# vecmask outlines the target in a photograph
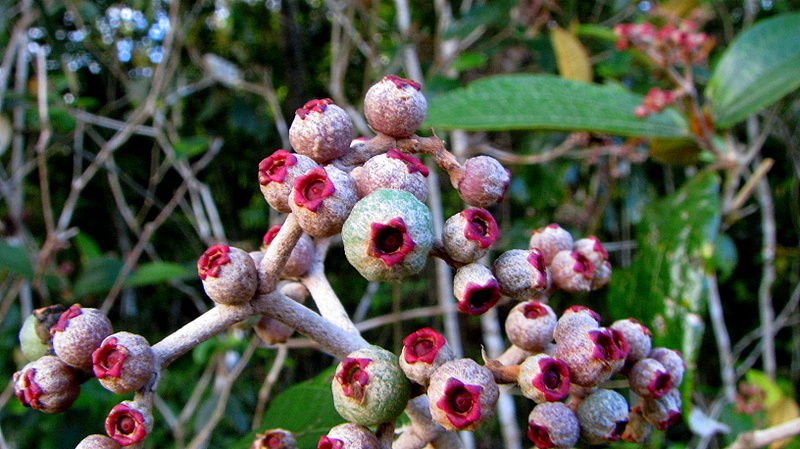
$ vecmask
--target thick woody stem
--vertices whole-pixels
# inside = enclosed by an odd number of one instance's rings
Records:
[[[450,152],[445,148],[444,141],[434,135],[430,137],[421,137],[413,134],[411,137],[397,141],[397,148],[410,153],[423,153],[432,156],[437,165],[447,173],[453,186],[456,187],[463,177],[464,170],[459,163],[454,154]]]
[[[308,290],[315,302],[320,315],[348,333],[355,335],[361,335],[350,318],[347,312],[342,305],[338,297],[330,285],[325,274],[324,260],[327,252],[329,239],[316,239],[316,249],[313,262],[307,274],[300,280]]]
[[[741,433],[732,444],[725,449],[754,449],[766,446],[780,440],[800,434],[800,418],[796,418],[791,420],[766,429]]]
[[[259,284],[258,293],[265,294],[274,291],[279,280],[280,273],[296,244],[303,232],[294,214],[289,214],[281,226],[279,231],[267,249],[259,265]]]

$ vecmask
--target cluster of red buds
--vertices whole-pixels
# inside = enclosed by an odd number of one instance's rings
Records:
[[[641,105],[635,108],[634,113],[636,117],[643,118],[652,113],[660,112],[667,106],[674,103],[677,95],[674,91],[661,89],[657,87],[653,87],[647,93]]]
[[[668,24],[661,28],[647,22],[636,24],[620,24],[614,27],[614,32],[617,37],[617,48],[622,51],[630,46],[643,51],[657,64],[661,67],[695,64],[702,64],[707,60],[709,52],[714,44],[713,40],[705,33],[698,31],[696,23],[686,19],[677,25]]]
[[[352,449],[386,447],[386,434],[369,430],[393,422],[414,403],[415,419],[427,419],[425,436],[476,428],[492,418],[503,382],[517,384],[522,393],[538,404],[530,414],[529,437],[539,448],[572,447],[580,436],[591,444],[617,440],[644,441],[652,427],[663,429],[679,417],[683,361],[676,351],[651,347],[649,331],[630,318],[602,328],[598,315],[587,308],[569,307],[559,319],[546,302],[554,291],[587,292],[604,287],[611,278],[609,254],[594,235],[577,239],[555,223],[532,232],[528,248],[507,250],[488,263],[489,253],[500,232],[489,208],[502,200],[510,181],[510,172],[491,156],[474,156],[460,163],[439,138],[414,135],[426,116],[426,101],[417,82],[388,75],[368,90],[363,109],[375,136],[354,139],[351,118],[329,99],[312,100],[297,110],[288,134],[293,151],[279,149],[258,163],[258,181],[265,200],[276,211],[287,214],[284,223],[267,229],[260,250],[250,252],[222,243],[210,246],[197,261],[198,276],[217,309],[199,320],[194,335],[186,329],[154,351],[143,337],[125,332],[113,333],[108,319],[100,311],[77,306],[36,312],[20,333],[24,353],[34,360],[14,375],[15,392],[23,404],[48,412],[63,412],[77,398],[80,383],[93,376],[112,393],[137,395],[113,408],[106,419],[106,435],[93,435],[81,441],[80,448],[116,448],[140,443],[151,431],[152,394],[161,370],[176,357],[225,327],[210,329],[213,320],[229,312],[232,324],[255,315],[254,332],[269,344],[285,342],[296,328],[319,339],[357,335],[347,350],[331,351],[342,357],[331,383],[334,407],[348,423],[335,427],[319,440],[318,448]],[[320,270],[329,238],[339,235],[348,261],[366,280],[398,282],[421,271],[433,256],[442,259],[454,270],[453,291],[459,311],[473,316],[485,313],[503,299],[519,302],[508,315],[505,329],[512,347],[501,358],[481,363],[457,356],[440,334],[427,327],[406,336],[400,356],[363,341],[343,310],[331,288],[319,288]],[[419,157],[427,157],[444,172],[466,206],[444,222],[441,235],[434,235],[433,215],[427,205],[430,169]],[[293,448],[296,439],[286,430],[276,429],[257,436],[253,448]],[[631,408],[621,394],[603,387],[606,381],[619,373],[640,401]],[[301,315],[313,312],[300,305],[309,295],[316,301],[320,315]],[[277,301],[287,299],[282,313],[271,313]],[[326,321],[307,325],[297,317]],[[320,325],[334,326],[321,333]]]

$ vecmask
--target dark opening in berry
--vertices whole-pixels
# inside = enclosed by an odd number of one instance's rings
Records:
[[[595,267],[588,258],[581,253],[576,251],[572,251],[572,255],[575,261],[573,266],[573,270],[578,273],[581,273],[585,278],[590,279],[594,276],[595,271]]]
[[[364,388],[369,382],[369,375],[365,370],[371,361],[370,359],[358,358],[352,358],[348,357],[342,360],[342,369],[337,373],[336,378],[342,388],[344,394],[349,397],[361,402],[365,399],[365,392]]]
[[[499,237],[499,232],[497,224],[493,216],[487,210],[480,208],[470,208],[463,211],[462,214],[467,221],[467,225],[464,230],[464,236],[468,239],[473,240],[478,242],[481,248],[487,248]]]
[[[616,333],[608,329],[597,329],[589,331],[590,337],[595,344],[593,352],[593,356],[601,360],[608,361],[613,361],[622,359],[627,356],[627,343],[622,336],[620,340],[621,333],[617,332]]]
[[[549,402],[553,402],[558,401],[566,397],[569,392],[570,386],[569,372],[566,363],[557,359],[548,357],[539,360],[539,367],[541,374],[533,378],[533,383],[536,388],[544,393],[545,399]]]
[[[327,105],[334,103],[329,97],[324,99],[319,99],[311,100],[304,104],[304,106],[296,110],[296,115],[303,119],[312,112],[317,112],[321,113],[325,111]]]
[[[529,439],[533,442],[536,447],[540,449],[547,449],[551,448],[555,446],[551,440],[547,426],[540,425],[533,423],[529,423],[527,434]]]
[[[112,409],[107,418],[105,424],[105,429],[107,434],[118,443],[123,446],[127,446],[139,442],[147,436],[147,431],[145,427],[144,417],[141,412],[132,408],[124,402],[117,405]]]
[[[523,313],[526,318],[530,319],[534,319],[542,317],[548,315],[547,309],[538,301],[529,301],[523,308]]]
[[[297,163],[297,156],[284,150],[278,150],[270,156],[262,160],[259,164],[259,172],[258,176],[260,185],[266,185],[273,181],[280,182],[284,181],[289,167]]]
[[[303,207],[315,213],[322,203],[324,199],[332,195],[336,191],[333,183],[329,178],[324,168],[320,167],[316,167],[296,179],[294,187],[295,191],[294,196],[295,205]]]
[[[417,361],[432,363],[439,351],[446,343],[445,338],[435,331],[429,328],[425,328],[418,330],[406,337],[403,341],[405,349],[404,356],[406,363],[413,363]]]
[[[201,279],[205,280],[208,276],[213,277],[218,277],[221,266],[231,262],[228,254],[231,248],[227,245],[221,244],[216,244],[208,248],[200,258],[197,265],[198,269],[198,274]]]
[[[501,297],[500,287],[496,279],[492,278],[483,285],[473,282],[469,282],[466,287],[464,292],[464,296],[462,300],[458,302],[458,307],[462,312],[477,316],[483,314],[495,305]]]
[[[456,378],[449,378],[445,385],[444,396],[437,402],[437,406],[447,413],[447,417],[451,424],[458,428],[463,428],[476,421],[480,418],[481,414],[479,399],[482,388],[481,386],[465,384]]]
[[[322,436],[318,443],[318,449],[343,449],[343,442],[338,439],[329,438],[328,436]]]
[[[406,254],[408,254],[416,245],[407,231],[406,225],[402,218],[398,217],[392,219],[387,223],[372,223],[371,228],[371,240],[370,255],[380,258],[387,266],[391,266],[403,260]]]
[[[663,397],[672,387],[672,379],[671,375],[667,372],[657,372],[654,378],[648,387],[649,390],[653,393],[653,397],[658,398]]]
[[[611,432],[606,438],[610,441],[618,441],[621,437],[627,425],[628,421],[626,420],[620,420],[615,423],[614,427]]]
[[[531,266],[540,272],[545,274],[546,266],[544,257],[542,252],[538,248],[534,248],[530,250],[530,254],[527,259]]]

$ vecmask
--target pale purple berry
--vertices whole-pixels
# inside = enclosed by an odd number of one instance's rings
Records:
[[[626,365],[631,366],[638,361],[648,356],[652,348],[652,339],[650,330],[645,326],[633,318],[629,318],[615,321],[610,327],[617,330],[623,334],[629,346],[629,353],[626,361]]]
[[[381,447],[377,438],[370,429],[362,425],[353,423],[343,423],[332,428],[327,435],[322,436],[319,441],[317,447],[319,449],[378,449]]]
[[[458,269],[453,279],[453,288],[454,294],[458,302],[458,309],[463,312],[475,316],[481,315],[490,309],[498,302],[501,297],[500,287],[497,280],[489,268],[479,263],[475,262],[464,266]]]
[[[112,326],[110,321],[102,311],[92,308],[83,308],[78,304],[74,304],[61,314],[58,321],[50,330],[54,352],[66,364],[84,371],[91,371],[92,363],[92,352],[99,347],[104,338],[112,333]]]
[[[353,128],[352,121],[347,113],[341,108],[334,104],[330,98],[311,100],[296,111],[294,119],[289,130],[289,137],[290,143],[296,152],[309,157],[319,164],[323,164],[342,156],[349,150],[353,135]]]
[[[631,391],[642,397],[658,399],[668,393],[672,388],[672,378],[669,372],[661,363],[654,359],[650,358],[644,358],[635,363],[631,368],[627,376],[629,380]]]
[[[155,356],[145,337],[127,332],[119,332],[105,338],[99,348],[95,350],[92,356],[94,373],[103,387],[117,394],[127,394],[141,389],[151,378],[156,373]]]
[[[665,367],[672,377],[672,382],[674,387],[677,387],[681,385],[684,375],[686,367],[685,363],[679,351],[663,347],[656,347],[651,350],[648,356],[660,362]]]
[[[571,234],[556,223],[553,223],[536,230],[532,232],[529,242],[529,249],[537,248],[542,252],[545,262],[548,266],[552,260],[559,251],[572,249],[574,243]]]
[[[310,158],[301,154],[291,153],[284,150],[278,150],[260,162],[258,176],[260,189],[265,199],[271,207],[280,212],[287,213],[292,212],[289,203],[291,190],[294,184],[295,179],[318,165]]]
[[[428,191],[427,177],[430,171],[420,160],[411,155],[403,153],[395,149],[391,149],[386,153],[372,157],[361,167],[356,168],[350,173],[356,181],[359,197],[363,197],[376,190],[382,188],[404,190],[409,192],[422,202],[427,201]]]
[[[606,389],[600,389],[585,397],[577,406],[576,414],[581,427],[581,436],[590,444],[606,444],[620,439],[628,422],[629,408],[626,400],[621,394],[615,391]]]
[[[538,352],[543,351],[546,346],[552,342],[553,334],[557,321],[555,313],[550,306],[537,300],[530,300],[516,305],[509,313],[505,322],[505,331],[510,341],[516,346],[529,351]]]
[[[528,437],[538,449],[565,449],[574,447],[580,437],[580,425],[574,412],[562,402],[544,402],[536,405],[529,415],[527,433]]]
[[[517,382],[523,395],[528,398],[538,403],[559,401],[565,398],[569,393],[571,384],[567,364],[546,354],[541,353],[529,357],[521,364]]]
[[[409,137],[417,130],[424,120],[427,112],[427,102],[421,91],[420,83],[393,75],[387,75],[377,83],[370,87],[365,96],[364,103],[364,114],[371,128],[378,132],[397,138]]]
[[[282,278],[298,278],[304,276],[308,271],[313,261],[315,249],[313,240],[307,234],[303,233],[297,241],[291,252],[289,257],[280,272]],[[265,234],[262,239],[262,251],[266,252],[269,246],[275,238],[283,225],[278,224],[272,226]]]
[[[437,368],[446,362],[454,359],[454,352],[442,335],[430,328],[423,328],[412,333],[403,339],[403,349],[399,359],[400,367],[408,378],[421,385],[427,386],[431,375]]]
[[[551,275],[552,282],[556,287],[569,292],[587,292],[591,290],[593,280],[596,270],[595,266],[580,252],[572,250],[564,250],[557,253],[548,267]]]
[[[329,237],[340,232],[343,224],[349,215],[357,200],[356,184],[352,177],[345,172],[329,165],[324,167],[315,167],[296,179],[291,193],[290,208],[297,218],[300,226],[305,233],[313,237]]]
[[[427,391],[429,399],[431,415],[434,421],[449,430],[474,430],[493,416],[499,393],[499,389],[491,372],[471,359],[461,359],[448,362],[439,367],[431,376]]]
[[[447,219],[443,227],[442,244],[448,256],[459,263],[472,263],[485,255],[499,236],[499,230],[495,218],[484,208],[468,208],[454,215]]]
[[[464,163],[462,176],[457,182],[456,188],[462,200],[471,206],[485,208],[497,203],[502,200],[510,183],[510,172],[497,160],[489,156],[480,155],[469,159]]]
[[[205,292],[215,303],[228,305],[243,304],[251,300],[255,294],[258,284],[258,273],[255,263],[249,253],[241,249],[223,244],[216,244],[208,248],[197,261],[198,275],[202,281]]]
[[[494,262],[492,270],[499,284],[503,294],[518,300],[525,300],[546,289],[549,284],[549,278],[541,252],[537,249],[530,250],[512,249],[501,254]]]
[[[80,390],[81,374],[74,368],[68,365],[55,356],[47,355],[29,363],[13,375],[14,392],[22,405],[48,413],[61,413],[68,409],[79,396]]]
[[[273,429],[265,431],[263,434],[257,434],[249,449],[297,449],[297,443],[293,433],[283,429]]]
[[[660,398],[641,398],[640,404],[644,418],[658,429],[663,431],[679,420],[682,415],[682,402],[680,392],[677,388],[673,388]]]

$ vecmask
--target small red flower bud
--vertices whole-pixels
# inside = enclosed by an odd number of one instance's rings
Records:
[[[123,446],[128,446],[143,440],[150,433],[152,426],[152,416],[147,412],[137,403],[133,401],[124,401],[112,408],[107,417],[105,423],[105,428],[107,435]]]
[[[309,157],[319,164],[323,164],[347,154],[352,140],[353,126],[350,117],[343,109],[337,106],[329,99],[308,101],[303,107],[298,109],[289,130],[289,140],[296,152]]]
[[[13,375],[14,389],[15,394],[23,405],[48,413],[60,413],[68,409],[77,398],[80,392],[80,377],[76,369],[66,364],[54,356],[46,355],[26,365]]]

